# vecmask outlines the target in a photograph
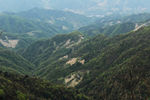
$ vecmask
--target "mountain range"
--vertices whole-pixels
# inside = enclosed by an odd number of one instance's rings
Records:
[[[44,38],[49,38],[57,34],[67,33],[80,28],[81,27],[88,25],[96,20],[95,18],[91,18],[81,15],[70,12],[67,12],[59,10],[51,10],[36,8],[26,11],[15,13],[9,12],[1,13],[0,18],[0,29],[3,33],[1,37],[0,43],[5,47],[22,49],[25,48],[30,45],[31,42]],[[10,40],[11,42],[11,43],[9,42]]]
[[[94,36],[98,34],[113,35],[125,33],[141,28],[143,26],[149,25],[150,19],[150,14],[148,13],[143,13],[139,14],[136,14],[128,16],[115,16],[117,15],[112,16],[108,16],[97,20],[96,22],[86,26],[80,28],[79,31],[87,35],[88,36]]]
[[[48,9],[35,8],[30,10],[21,12],[5,12],[0,15],[0,39],[0,99],[3,100],[65,100],[148,100],[150,97],[150,60],[150,20],[149,13],[143,13],[126,16],[118,15],[110,16],[106,16],[102,18],[88,17],[70,12]],[[63,32],[62,28],[65,25],[70,29]],[[73,27],[75,23],[77,27]]]

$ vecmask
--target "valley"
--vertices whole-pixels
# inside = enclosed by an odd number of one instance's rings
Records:
[[[30,10],[14,13],[9,12],[0,14],[0,32],[1,30],[0,39],[0,99],[5,100],[77,100],[148,100],[150,97],[150,33],[150,14],[148,13],[135,14],[126,16],[108,16],[101,18],[89,17],[71,12],[67,12],[58,10],[34,8]]]

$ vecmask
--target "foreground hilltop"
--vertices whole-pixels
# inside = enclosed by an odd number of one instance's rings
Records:
[[[68,89],[62,86],[56,85],[53,84],[47,81],[40,79],[36,78],[32,78],[28,76],[23,76],[15,74],[12,74],[5,72],[6,73],[0,72],[0,99],[3,100],[88,100],[88,98],[82,94],[80,94],[77,90],[70,88],[68,88]]]

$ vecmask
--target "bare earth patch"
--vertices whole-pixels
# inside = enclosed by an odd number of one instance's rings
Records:
[[[74,87],[80,83],[82,81],[83,77],[77,73],[76,74],[72,74],[72,75],[66,78],[65,79],[65,84],[67,84],[67,87]]]
[[[1,39],[0,38],[0,42],[3,46],[11,48],[15,48],[17,45],[19,41],[20,40],[9,40],[5,41]]]
[[[136,24],[135,27],[136,28],[132,31],[136,31],[145,26],[145,24],[140,25]]]
[[[136,24],[135,27],[136,28],[132,31],[136,31],[143,27],[148,26],[150,25],[150,21],[147,22],[141,25]]]
[[[80,64],[85,64],[85,60],[83,60],[85,59],[81,60],[78,58],[72,58],[72,59],[66,62],[66,64],[68,64],[72,66],[73,65],[77,62],[82,63]]]
[[[64,80],[65,83],[67,87],[74,87],[78,85],[83,79],[83,77],[84,75],[89,73],[88,69],[87,71],[78,71],[71,74],[67,76]]]
[[[67,41],[64,46],[66,46],[66,48],[70,48],[81,43],[84,38],[82,35],[79,35],[79,38],[77,42],[71,41],[70,39],[68,40]]]
[[[82,64],[86,63],[85,62],[84,58],[83,60],[79,60],[78,62],[80,62]]]
[[[64,45],[65,46],[66,46],[70,45],[71,41],[71,39],[68,39]]]
[[[60,58],[58,59],[60,60],[67,59],[68,57],[68,55],[64,56]]]
[[[66,64],[70,64],[71,66],[77,62],[77,58],[72,58],[72,59],[66,62]]]

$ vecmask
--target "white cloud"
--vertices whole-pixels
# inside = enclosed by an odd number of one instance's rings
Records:
[[[146,8],[141,8],[141,11],[146,11],[148,9]]]
[[[113,8],[110,10],[114,11],[112,12],[119,11],[119,8]]]
[[[75,10],[67,8],[65,8],[64,11],[71,12],[78,14],[84,14],[84,11],[79,10]]]
[[[43,4],[43,7],[46,9],[52,9],[50,5],[50,1],[52,0],[41,0]]]
[[[116,5],[119,5],[121,1],[122,0],[116,0]]]
[[[107,5],[107,0],[103,0],[105,1],[100,2],[99,1],[97,5],[100,7],[106,7]]]
[[[112,12],[107,12],[106,15],[112,15],[114,13]]]
[[[125,11],[131,11],[132,9],[133,8],[125,7],[122,9]]]
[[[95,1],[95,5],[91,7],[90,7],[87,9],[91,11],[98,10],[106,10],[108,5],[108,4],[107,0],[99,1],[101,0],[95,0],[94,3]]]

